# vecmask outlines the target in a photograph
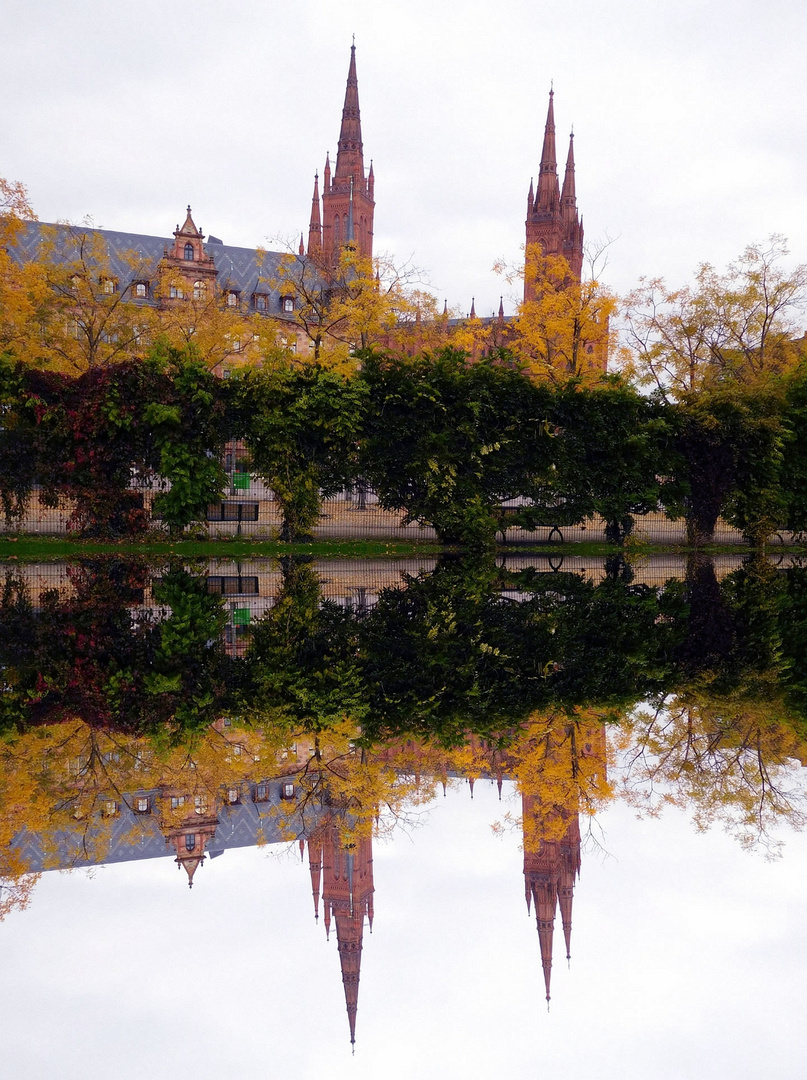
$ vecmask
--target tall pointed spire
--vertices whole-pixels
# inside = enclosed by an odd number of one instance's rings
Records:
[[[309,257],[320,250],[322,241],[321,219],[320,212],[320,200],[318,182],[318,174],[315,173],[309,229],[308,250]]]
[[[559,200],[559,191],[556,154],[554,108],[554,92],[551,88],[549,95],[549,100],[539,173],[536,209],[551,210],[558,206]]]
[[[574,159],[574,136],[573,131],[570,135],[569,149],[567,157],[561,201],[564,219],[576,218],[575,164]]]
[[[355,44],[352,44],[338,147],[336,167],[334,177],[335,182],[345,181],[352,175],[357,182],[364,183],[363,152],[355,52]]]
[[[308,840],[309,863],[309,867],[311,879],[315,921],[318,921],[319,909],[319,902],[321,887],[322,853],[322,843],[320,837],[316,835]]]
[[[526,238],[527,260],[558,256],[565,258],[569,264],[573,280],[581,281],[583,258],[583,237],[582,220],[578,220],[575,184],[575,168],[573,134],[570,141],[562,192],[560,188],[557,166],[554,107],[554,90],[550,90],[537,187],[533,195],[532,182],[528,197],[526,223]],[[524,289],[525,302],[535,297],[535,273],[525,274]]]
[[[332,175],[329,156],[323,177],[321,250],[335,266],[344,243],[353,243],[361,256],[372,257],[374,208],[374,187],[375,179],[372,163],[369,174],[365,176],[363,160],[363,148],[356,67],[355,41],[351,46],[350,58],[335,167]]]

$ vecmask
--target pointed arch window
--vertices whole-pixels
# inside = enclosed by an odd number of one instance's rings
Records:
[[[335,249],[341,245],[341,225],[338,213],[334,218],[333,229],[333,239]]]
[[[194,253],[194,246],[189,242],[184,245],[184,261],[194,261],[195,256]]]

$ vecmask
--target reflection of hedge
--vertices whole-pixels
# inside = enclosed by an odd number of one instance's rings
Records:
[[[435,571],[382,591],[371,610],[354,612],[322,598],[319,578],[310,565],[293,557],[282,559],[282,589],[263,617],[250,620],[245,652],[227,657],[224,645],[226,602],[205,565],[149,567],[139,559],[84,559],[70,568],[71,591],[61,598],[54,590],[34,608],[21,575],[10,569],[0,596],[0,665],[6,689],[0,697],[0,731],[75,717],[92,724],[179,738],[228,713],[260,725],[270,721],[287,726],[290,732],[327,730],[347,720],[360,726],[367,741],[406,733],[460,741],[468,729],[483,735],[504,731],[536,710],[594,707],[616,713],[636,702],[672,694],[719,698],[737,709],[764,703],[802,725],[807,714],[807,572],[801,568],[781,572],[759,556],[718,583],[712,564],[693,553],[685,581],[669,581],[660,589],[632,582],[630,568],[614,556],[599,584],[573,573],[524,570],[513,574],[496,566],[494,557],[443,557]],[[158,612],[144,604],[150,575]]]
[[[757,544],[780,528],[805,529],[807,515],[807,376],[764,388],[724,386],[673,406],[643,397],[615,378],[593,388],[533,383],[505,353],[473,363],[450,349],[434,357],[394,358],[366,354],[360,374],[347,378],[313,366],[285,371],[254,369],[220,381],[188,355],[157,345],[148,359],[90,371],[76,378],[29,369],[0,356],[0,492],[7,523],[21,518],[34,484],[40,483],[46,503],[66,497],[77,507],[70,524],[83,535],[133,535],[149,527],[140,492],[131,489],[131,474],[162,476],[172,483],[155,498],[155,510],[174,532],[205,517],[207,505],[221,500],[226,478],[219,462],[227,439],[243,440],[250,462],[239,460],[233,483],[240,488],[249,473],[261,476],[273,488],[284,515],[283,538],[308,536],[319,515],[320,496],[361,480],[371,483],[383,506],[435,527],[443,542],[487,548],[506,522],[523,526],[575,524],[600,513],[610,538],[619,542],[633,527],[635,517],[664,507],[669,515],[686,516],[692,543],[708,542],[721,513]]]

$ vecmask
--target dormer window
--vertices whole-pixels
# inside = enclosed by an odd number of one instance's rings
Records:
[[[150,799],[146,796],[139,796],[135,798],[133,808],[136,813],[143,814],[148,813],[150,809]]]
[[[136,298],[147,298],[148,292],[147,285],[142,282],[136,282],[134,290]]]
[[[265,312],[267,309],[267,296],[264,294],[255,294],[254,301],[256,310]]]
[[[294,301],[292,297],[288,296],[284,296],[282,299],[282,310],[287,313],[290,313],[294,311]]]
[[[184,261],[194,261],[195,256],[194,253],[194,246],[190,243],[186,243],[184,247]]]
[[[115,293],[117,289],[116,282],[110,278],[103,278],[101,282],[102,290],[104,294],[111,295]]]
[[[239,296],[238,292],[234,291],[227,292],[226,301],[228,307],[238,307]]]

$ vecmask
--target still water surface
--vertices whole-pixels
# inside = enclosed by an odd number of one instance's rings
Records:
[[[6,1031],[2,1077],[219,1075],[236,1071],[335,1077],[469,1076],[792,1077],[803,1075],[805,934],[804,735],[799,662],[801,567],[743,566],[738,562],[715,567],[570,565],[578,580],[510,566],[517,579],[453,568],[403,580],[398,565],[311,567],[316,578],[279,566],[151,568],[142,587],[132,566],[19,567],[6,585],[2,629],[6,737],[2,781],[5,920],[0,925]],[[213,726],[171,726],[180,693],[214,716]],[[141,727],[121,674],[144,695]],[[352,718],[370,703],[361,727],[380,729],[368,742]],[[173,572],[173,608],[159,590]],[[457,739],[460,717],[469,717],[474,730]],[[400,664],[408,671],[408,686],[394,682]]]

